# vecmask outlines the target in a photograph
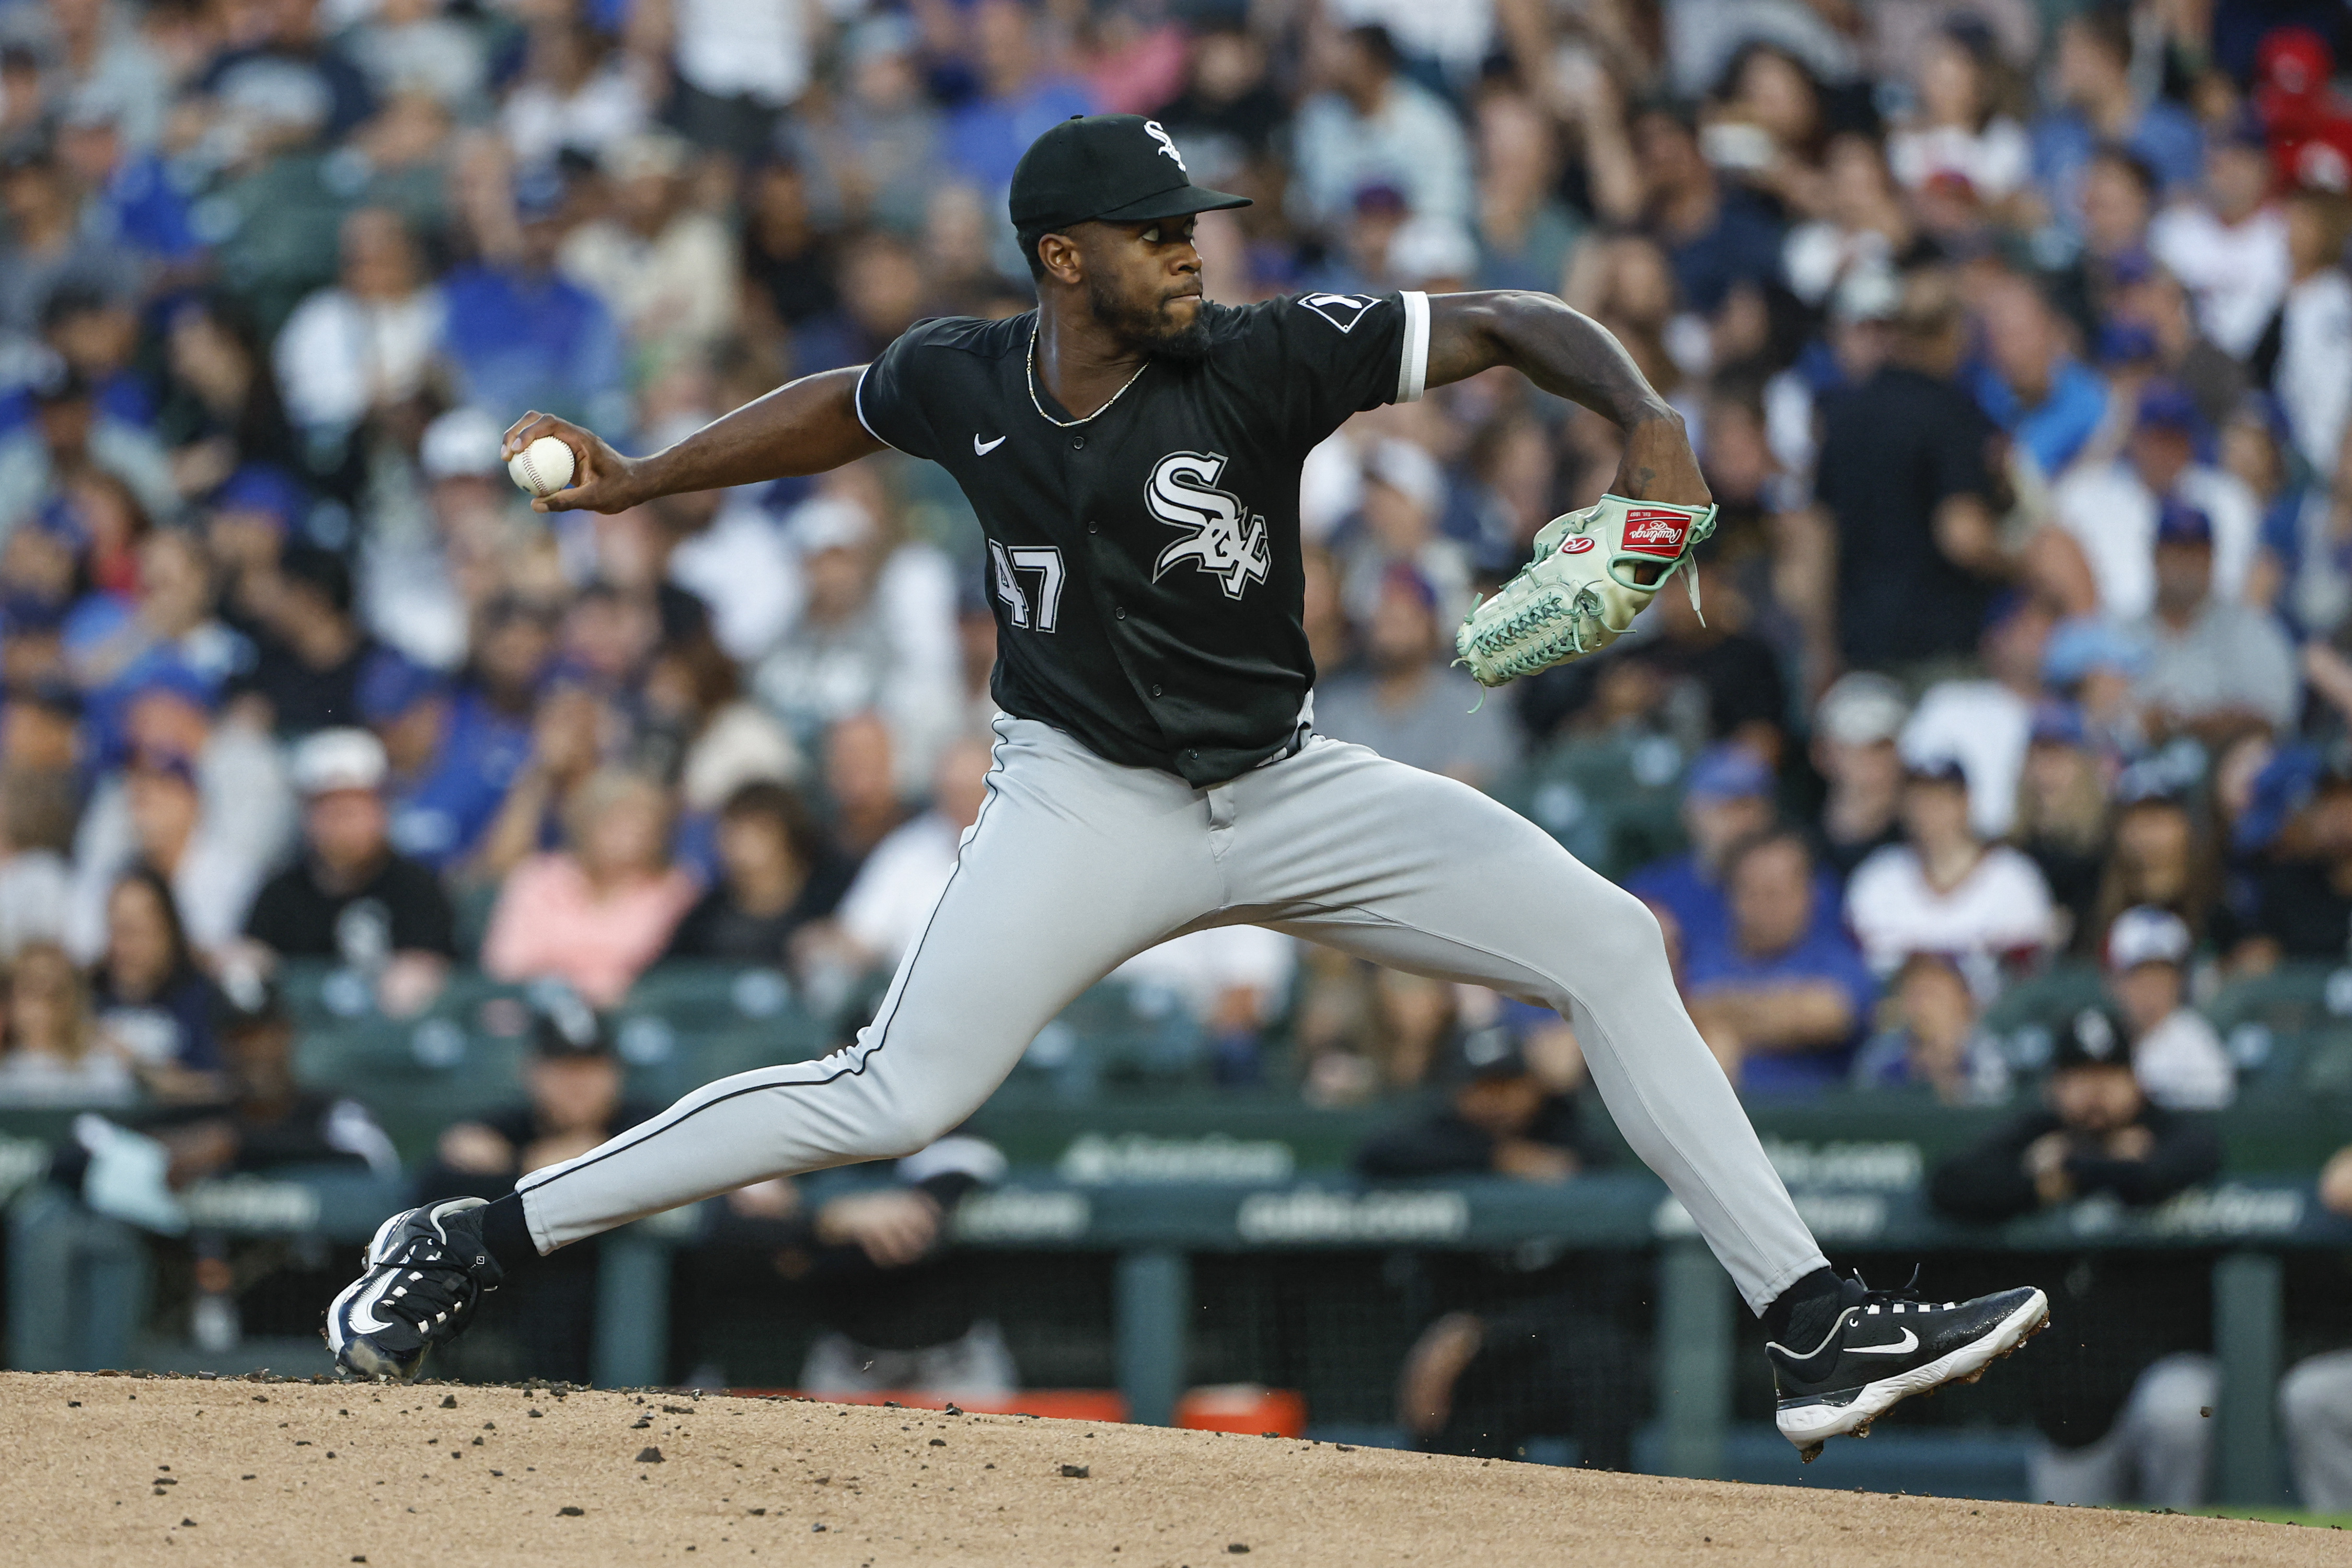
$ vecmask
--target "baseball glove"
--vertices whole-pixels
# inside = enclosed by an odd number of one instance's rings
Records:
[[[1495,595],[1475,605],[1456,634],[1458,658],[1482,685],[1491,687],[1604,648],[1626,631],[1675,573],[1683,570],[1695,610],[1699,604],[1698,583],[1692,551],[1714,531],[1717,509],[1632,500],[1612,494],[1587,509],[1555,519],[1536,535],[1534,559]],[[1643,568],[1657,569],[1654,580],[1643,584],[1634,574]]]

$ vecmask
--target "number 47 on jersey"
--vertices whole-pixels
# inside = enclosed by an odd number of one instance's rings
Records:
[[[1065,578],[1064,560],[1058,547],[1007,547],[992,540],[990,546],[997,597],[1008,605],[1011,619],[1015,627],[1030,627],[1048,633],[1055,631]],[[1034,597],[1024,590],[1023,579],[1033,574],[1037,578]]]

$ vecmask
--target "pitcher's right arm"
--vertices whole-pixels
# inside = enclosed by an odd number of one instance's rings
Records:
[[[733,487],[828,470],[885,448],[859,419],[855,398],[863,366],[852,366],[796,379],[730,413],[661,452],[634,458],[623,456],[592,431],[532,410],[507,431],[501,455],[510,458],[539,437],[551,435],[572,446],[576,462],[572,485],[531,502],[535,510],[549,512],[574,510],[614,513],[667,494]]]

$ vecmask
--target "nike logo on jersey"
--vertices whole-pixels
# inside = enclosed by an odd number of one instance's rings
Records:
[[[1877,1345],[1849,1345],[1843,1348],[1850,1353],[1861,1354],[1898,1355],[1907,1354],[1917,1348],[1919,1342],[1915,1331],[1906,1327],[1899,1342]]]
[[[985,456],[1003,444],[1007,437],[1002,436],[983,443],[975,432],[972,438],[973,449],[976,456]]]
[[[1187,536],[1167,546],[1155,560],[1154,582],[1172,566],[1188,560],[1218,580],[1228,598],[1240,599],[1251,583],[1265,581],[1271,566],[1266,524],[1263,516],[1251,513],[1240,498],[1215,486],[1228,460],[1223,455],[1181,452],[1163,457],[1155,466],[1146,487],[1146,509],[1160,522],[1190,531]]]

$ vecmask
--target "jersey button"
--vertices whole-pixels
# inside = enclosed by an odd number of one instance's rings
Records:
[[[1097,522],[1090,521],[1087,523],[1087,531],[1091,535],[1099,533],[1098,526]]]
[[[1156,699],[1163,696],[1163,689],[1161,686],[1155,683],[1150,689],[1152,697]]]
[[[1128,614],[1123,606],[1116,606],[1115,611],[1115,618],[1124,620]]]
[[[1083,436],[1073,437],[1071,444],[1073,451],[1083,449],[1087,442]]]

